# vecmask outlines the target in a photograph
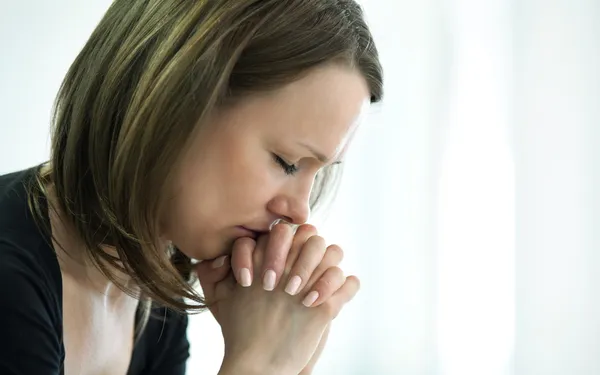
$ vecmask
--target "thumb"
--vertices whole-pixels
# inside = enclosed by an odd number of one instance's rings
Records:
[[[216,285],[227,278],[230,268],[230,261],[229,256],[224,256],[211,260],[204,260],[194,266],[194,269],[198,276],[199,281],[204,294],[204,296],[207,302],[212,302],[215,298]]]

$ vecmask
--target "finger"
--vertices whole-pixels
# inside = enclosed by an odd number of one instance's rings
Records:
[[[336,291],[332,296],[318,307],[318,309],[322,309],[327,315],[330,319],[334,319],[338,315],[345,304],[352,300],[360,289],[360,283],[359,279],[355,276],[348,276],[343,286]]]
[[[288,281],[284,291],[291,295],[295,295],[304,288],[313,273],[322,261],[327,249],[325,240],[319,236],[311,236],[305,243],[295,263],[289,273]]]
[[[303,288],[309,290],[307,289],[312,289],[313,285],[319,280],[326,271],[328,269],[339,265],[343,259],[344,253],[340,246],[334,244],[327,247],[325,253],[321,262],[312,273],[308,281]]]
[[[269,235],[269,239],[265,250],[262,276],[263,280],[263,288],[268,291],[272,291],[277,286],[285,267],[286,259],[292,243],[293,237],[293,228],[289,225],[285,223],[281,223],[274,226]]]
[[[333,295],[336,291],[342,287],[346,281],[344,273],[339,267],[332,267],[327,269],[323,275],[315,284],[310,292],[304,297],[303,304],[307,307],[316,307]]]
[[[194,266],[194,269],[198,277],[205,299],[210,300],[214,299],[216,282],[217,283],[225,279],[230,269],[230,262],[228,256],[223,256],[213,260],[204,260]]]
[[[214,294],[215,301],[220,301],[229,297],[230,293],[234,290],[237,284],[236,280],[232,272],[229,272],[224,279],[215,284],[215,290],[215,296]]]
[[[256,240],[256,246],[253,252],[253,267],[256,272],[261,269],[264,261],[265,255],[265,250],[269,241],[270,233],[266,233],[259,236]]]
[[[237,284],[232,272],[230,271],[223,280],[219,281],[215,285],[213,298],[207,300],[205,297],[205,303],[212,313],[215,318],[218,316],[218,306],[217,302],[229,298],[231,294],[234,290]]]
[[[285,270],[284,275],[288,274],[296,262],[304,245],[310,237],[318,235],[317,229],[313,225],[307,224],[303,224],[298,227],[295,233],[290,250],[287,257]]]
[[[256,247],[256,241],[247,237],[237,239],[234,243],[231,258],[231,262],[233,274],[237,282],[244,287],[248,287],[252,284],[253,276],[253,253]]]
[[[213,260],[204,260],[193,267],[198,276],[198,280],[200,283],[205,300],[210,301],[214,300],[215,296],[215,289],[217,284],[226,278],[231,269],[230,261],[228,256],[223,256]]]

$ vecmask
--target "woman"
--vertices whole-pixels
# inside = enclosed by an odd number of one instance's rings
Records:
[[[185,314],[209,307],[222,329],[226,351],[220,374],[309,374],[324,344],[329,323],[358,290],[358,280],[340,271],[341,249],[326,244],[306,222],[310,212],[332,187],[344,154],[369,103],[381,100],[382,74],[375,47],[358,5],[351,0],[223,0],[217,1],[115,0],[71,67],[58,94],[53,122],[51,162],[41,166],[0,177],[0,349],[0,374],[184,374],[188,351]],[[204,298],[192,286],[194,274],[200,279]],[[296,233],[287,223],[273,225],[277,220],[300,226]]]

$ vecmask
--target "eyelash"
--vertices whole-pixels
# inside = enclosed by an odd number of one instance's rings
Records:
[[[291,165],[285,162],[282,158],[275,154],[273,154],[273,157],[275,161],[284,171],[287,175],[294,175],[297,171],[298,173],[298,167],[295,165]]]

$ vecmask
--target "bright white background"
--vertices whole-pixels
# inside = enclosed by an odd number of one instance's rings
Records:
[[[319,224],[329,241],[342,244],[346,252],[345,268],[361,277],[363,286],[359,295],[338,317],[316,374],[379,375],[600,375],[600,242],[599,229],[600,150],[600,3],[596,0],[400,0],[362,0],[379,48],[386,73],[386,100],[368,117],[349,155],[344,184],[329,220]],[[64,74],[111,1],[107,0],[44,0],[0,1],[0,173],[26,168],[47,159],[50,108]],[[193,346],[188,374],[216,374],[223,350],[218,327],[208,313],[192,318],[189,334]]]

